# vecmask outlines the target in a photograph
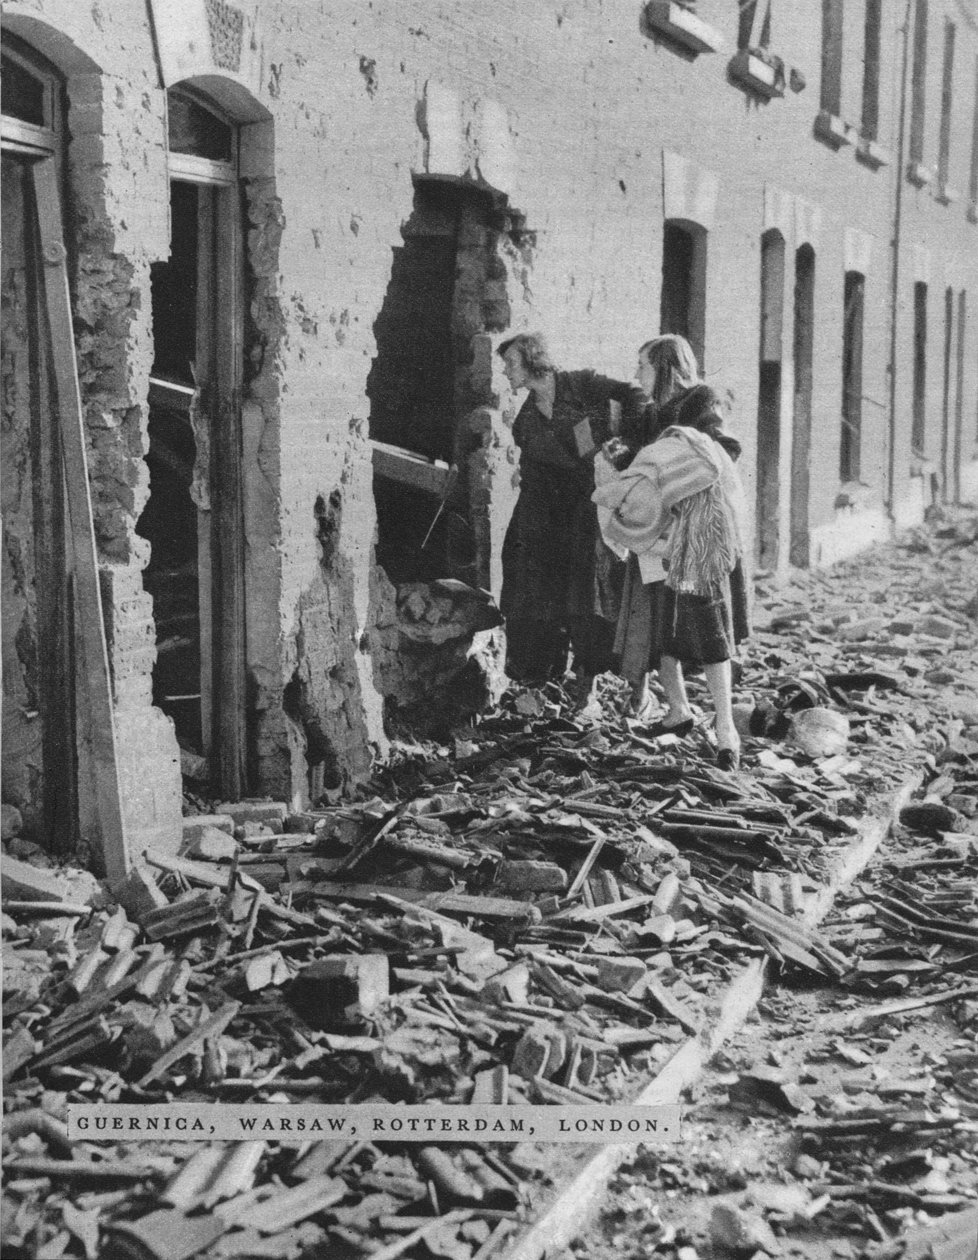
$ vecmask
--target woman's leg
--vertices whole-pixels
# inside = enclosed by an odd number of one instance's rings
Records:
[[[678,659],[667,655],[662,655],[659,667],[659,678],[665,694],[667,705],[667,711],[663,719],[663,724],[668,727],[688,720],[693,716],[689,703],[681,663]]]
[[[730,659],[721,662],[703,665],[708,688],[715,707],[717,743],[720,749],[739,750],[740,740],[734,723],[732,709],[732,674]]]

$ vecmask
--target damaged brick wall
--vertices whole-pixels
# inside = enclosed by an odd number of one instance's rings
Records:
[[[77,356],[89,450],[89,471],[114,698],[119,771],[125,821],[133,848],[170,840],[180,826],[182,798],[179,757],[170,721],[152,704],[152,670],[156,653],[152,601],[142,588],[141,574],[149,551],[134,529],[149,492],[144,455],[148,441],[146,400],[152,355],[149,296],[149,263],[166,249],[166,210],[151,198],[136,199],[136,189],[154,174],[165,181],[162,98],[148,74],[121,81],[94,74],[68,78],[70,215],[76,258],[74,307]],[[83,778],[80,787],[83,820],[90,813]]]
[[[808,243],[816,256],[810,515],[814,560],[865,540],[864,518],[838,509],[839,343],[848,228],[874,239],[867,293],[865,393],[885,403],[892,178],[812,138],[818,94],[810,88],[762,103],[728,81],[723,56],[686,57],[641,29],[634,10],[574,0],[534,7],[442,0],[343,0],[325,10],[302,0],[261,5],[261,38],[245,40],[249,72],[224,72],[199,49],[199,87],[246,89],[270,122],[244,149],[251,280],[249,358],[243,407],[248,671],[253,789],[301,800],[317,782],[349,782],[384,748],[383,699],[398,636],[396,600],[374,567],[375,519],[366,383],[378,348],[372,331],[390,282],[392,253],[412,212],[415,175],[446,175],[507,197],[535,242],[500,229],[494,242],[473,231],[459,271],[456,357],[475,579],[498,593],[500,544],[516,493],[511,400],[492,352],[502,332],[538,327],[548,334],[559,365],[632,377],[638,345],[658,331],[668,167],[690,186],[716,184],[716,214],[708,225],[706,344],[709,381],[730,393],[748,483],[756,465],[761,235],[774,226],[785,234],[789,295],[797,248]],[[129,578],[144,562],[132,527],[145,495],[145,405],[149,364],[149,263],[167,250],[164,104],[147,16],[137,5],[112,16],[62,0],[14,0],[5,11],[40,16],[102,61],[106,72],[90,101],[68,86],[77,118],[73,183],[81,192],[79,322],[100,544],[114,574],[113,663],[134,719],[147,713],[148,610]],[[949,208],[914,190],[913,229],[934,248],[931,289],[977,292],[972,233],[961,205]],[[781,6],[774,36],[779,56],[817,82],[820,17],[806,6]],[[873,520],[883,519],[886,408],[868,404],[864,441]],[[736,36],[736,9],[711,0],[700,8],[729,40]],[[968,320],[968,396],[973,399],[976,321]],[[882,140],[893,145],[894,101],[881,107]],[[937,323],[929,385],[940,390]],[[883,43],[886,65],[895,65],[896,35],[889,29]],[[782,458],[790,458],[790,432],[783,431]],[[845,70],[856,84],[858,57]]]
[[[134,848],[180,831],[181,786],[175,742],[168,722],[151,704],[150,678],[155,651],[151,601],[142,591],[140,575],[145,558],[133,528],[146,496],[144,405],[151,357],[147,272],[153,252],[165,247],[166,215],[150,198],[133,196],[155,170],[163,174],[162,97],[155,87],[150,46],[140,23],[120,24],[113,33],[118,46],[108,48],[86,14],[59,14],[57,28],[44,21],[48,5],[5,5],[4,22],[65,74],[67,103],[66,202],[64,206],[79,373],[88,450],[89,478],[114,692],[121,792],[127,828]],[[83,849],[99,852],[93,786],[83,757],[79,765],[79,836]],[[105,56],[128,69],[125,79],[99,73],[95,57]],[[44,840],[57,846],[58,836]]]

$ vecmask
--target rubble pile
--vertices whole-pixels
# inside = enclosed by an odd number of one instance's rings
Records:
[[[863,731],[872,742],[921,749],[919,790],[899,808],[885,844],[856,882],[841,890],[820,929],[822,940],[846,966],[829,984],[794,968],[758,1005],[759,1025],[747,1028],[714,1060],[685,1119],[684,1142],[676,1152],[638,1151],[612,1185],[602,1220],[572,1251],[591,1260],[643,1256],[826,1255],[884,1260],[973,1260],[978,1239],[978,726],[975,714],[976,521],[971,519],[912,534],[903,544],[829,574],[799,578],[793,591],[778,590],[759,640],[773,669],[798,659],[807,641],[811,660],[829,670],[833,658],[822,642],[831,626],[852,627],[846,662],[852,673],[879,676],[845,711],[853,740]],[[748,708],[754,722],[788,736],[790,718],[768,711],[762,695]],[[886,591],[886,615],[871,620],[871,607]],[[825,694],[805,683],[812,713]],[[922,726],[913,704],[924,701],[930,716]],[[877,724],[882,709],[897,719],[888,729]],[[800,679],[784,677],[786,697]]]
[[[66,1141],[62,1121],[67,1102],[510,1103],[626,1102],[714,1015],[723,988],[750,957],[769,956],[783,975],[927,994],[939,950],[965,973],[975,930],[963,884],[974,863],[975,816],[968,808],[978,712],[936,713],[928,679],[972,643],[952,587],[912,614],[915,565],[908,552],[904,600],[876,619],[779,592],[744,678],[738,718],[745,736],[744,773],[717,770],[709,731],[701,724],[689,740],[651,739],[645,727],[623,716],[621,687],[607,680],[597,716],[574,716],[561,690],[511,692],[493,715],[456,733],[453,746],[406,746],[358,800],[292,815],[276,802],[246,802],[187,817],[179,854],[149,851],[111,897],[90,881],[78,890],[4,816],[4,1237],[24,1255],[159,1257],[343,1255],[489,1257],[516,1226],[544,1161],[525,1144],[448,1147],[328,1140],[218,1143]],[[907,933],[902,955],[882,954],[867,917],[846,918],[843,933],[811,926],[811,912],[861,832],[911,769],[940,751],[943,777],[928,825],[961,876],[951,898],[942,879],[929,899],[916,871],[912,895],[896,875],[869,903],[882,931]],[[835,1138],[809,1117],[812,1143]]]

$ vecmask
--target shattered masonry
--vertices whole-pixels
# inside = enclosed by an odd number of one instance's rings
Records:
[[[65,231],[127,818],[134,845],[178,843],[182,773],[210,773],[224,746],[207,747],[211,712],[225,704],[221,611],[237,565],[238,712],[242,794],[269,794],[298,807],[364,780],[385,752],[391,723],[417,719],[427,697],[453,691],[471,708],[497,692],[501,636],[474,604],[445,613],[432,580],[451,577],[498,595],[501,538],[515,496],[512,404],[492,358],[501,333],[542,326],[561,363],[631,377],[636,349],[668,314],[697,340],[707,374],[730,394],[763,567],[824,566],[920,518],[935,499],[968,499],[978,485],[973,436],[978,388],[972,105],[975,33],[951,3],[931,3],[924,146],[906,181],[892,173],[909,155],[899,132],[901,35],[889,11],[879,32],[876,116],[863,118],[864,6],[839,6],[840,79],[820,81],[824,37],[818,7],[775,5],[766,60],[730,59],[739,38],[734,7],[699,5],[700,45],[684,44],[682,6],[600,7],[579,0],[533,8],[414,0],[321,8],[296,0],[259,6],[167,0],[112,15],[59,0],[10,0],[4,11],[5,53],[63,79],[67,124],[56,141],[65,171]],[[183,264],[170,242],[180,150],[167,155],[168,130],[200,105],[233,130],[241,314],[226,340],[239,360],[229,381],[219,363],[194,402],[199,472],[206,456],[202,421],[212,383],[226,410],[205,419],[240,455],[240,488],[188,507],[186,546],[200,608],[169,607],[143,520],[155,486],[187,472],[168,450],[150,376],[160,361],[160,284]],[[45,797],[39,688],[28,442],[27,284],[13,247],[4,266],[3,301],[5,791],[40,833]],[[372,474],[371,438],[413,449],[461,470],[428,548],[419,546],[439,501],[433,490],[404,492]],[[99,847],[83,766],[77,786],[78,835],[56,828],[52,848]],[[858,379],[840,376],[846,294],[861,301]],[[947,144],[939,139],[944,18],[957,23]],[[199,226],[228,201],[193,184],[187,165]],[[5,224],[28,215],[12,183],[4,190]],[[401,270],[424,288],[423,309],[406,308]],[[780,60],[784,74],[762,92],[753,73]],[[413,409],[383,411],[384,399],[411,397]]]

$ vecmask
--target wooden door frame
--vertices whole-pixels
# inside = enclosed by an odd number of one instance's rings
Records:
[[[198,510],[198,566],[201,663],[201,717],[205,755],[209,758],[213,786],[227,800],[239,799],[247,787],[246,748],[245,640],[241,386],[243,375],[243,240],[241,194],[236,161],[228,162],[179,153],[168,154],[169,182],[190,183],[200,190],[198,214],[198,274],[197,351],[199,372],[198,401],[209,429],[209,511]],[[222,112],[209,101],[205,106],[220,117]]]
[[[61,146],[56,131],[4,116],[0,121],[0,149],[26,163],[29,202],[24,209],[32,258],[33,318],[29,335],[38,340],[32,408],[39,406],[39,390],[49,381],[50,405],[55,424],[48,443],[43,435],[44,453],[63,474],[51,500],[52,512],[64,510],[54,500],[63,495],[67,533],[62,557],[45,557],[35,570],[35,582],[48,588],[59,587],[43,617],[46,626],[56,617],[67,640],[53,653],[60,658],[50,669],[52,651],[39,642],[42,674],[51,674],[43,688],[42,728],[53,728],[55,739],[44,733],[45,817],[51,815],[49,774],[53,755],[62,772],[72,766],[69,809],[78,811],[77,756],[89,772],[101,847],[101,867],[112,882],[126,877],[130,862],[119,784],[114,712],[88,471],[84,418],[76,360],[61,201]],[[73,686],[67,687],[68,660],[75,664]],[[76,721],[64,723],[66,704]],[[74,628],[62,624],[74,611]],[[73,560],[69,591],[68,556]]]

